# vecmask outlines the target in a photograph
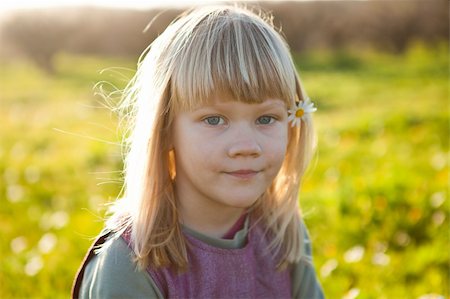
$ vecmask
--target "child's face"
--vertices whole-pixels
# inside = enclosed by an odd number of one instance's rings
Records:
[[[202,106],[192,111],[178,113],[174,119],[172,143],[175,151],[176,169],[175,187],[181,208],[186,207],[195,208],[198,212],[207,213],[226,208],[245,208],[251,206],[266,190],[277,174],[283,162],[287,148],[288,136],[287,108],[283,101],[276,99],[268,99],[258,104],[251,104],[234,101],[228,97],[218,94],[214,96],[212,104],[207,106]]]

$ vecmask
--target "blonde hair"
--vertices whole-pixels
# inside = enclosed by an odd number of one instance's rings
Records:
[[[119,233],[129,226],[131,230],[131,238],[138,265],[142,268],[149,266],[157,267],[172,266],[182,270],[188,268],[186,245],[178,219],[177,206],[172,179],[175,173],[173,157],[170,147],[172,120],[179,111],[185,111],[207,102],[214,92],[226,92],[236,100],[252,103],[259,103],[270,97],[280,98],[291,108],[298,101],[307,101],[286,43],[274,27],[271,18],[256,14],[244,8],[228,6],[209,6],[189,11],[178,18],[152,43],[140,58],[136,75],[127,87],[122,106],[126,112],[125,118],[130,129],[126,143],[128,147],[124,168],[125,180],[123,197],[113,205],[113,214],[106,225]],[[302,255],[302,228],[299,217],[298,197],[300,182],[313,153],[314,139],[311,115],[302,120],[300,127],[289,128],[289,137],[286,157],[278,174],[271,185],[252,208],[253,212],[264,225],[272,237],[271,249],[281,257],[279,265],[298,262]]]

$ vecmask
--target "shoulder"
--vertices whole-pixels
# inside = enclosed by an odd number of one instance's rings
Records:
[[[299,262],[293,265],[291,273],[292,290],[293,298],[304,298],[319,299],[324,298],[324,294],[316,273],[313,262],[312,251],[312,246],[309,233],[303,221],[300,221],[301,228],[299,229],[300,237],[302,240],[302,256]]]
[[[86,264],[80,288],[80,298],[156,298],[160,297],[157,289],[147,272],[138,269],[133,261],[134,255],[132,251],[121,237],[115,237],[105,242],[101,249],[96,251],[90,260]]]

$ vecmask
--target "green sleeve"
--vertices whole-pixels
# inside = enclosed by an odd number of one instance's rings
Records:
[[[118,238],[109,241],[101,251],[87,264],[83,278],[80,291],[80,298],[156,298],[160,299],[164,298],[150,276],[146,271],[139,271],[132,260],[132,252],[122,238]]]
[[[303,249],[304,254],[300,261],[296,264],[294,266],[291,273],[292,293],[292,297],[296,299],[323,299],[324,297],[323,291],[315,271],[312,258],[312,253],[311,244],[308,232],[305,225],[302,222],[303,230],[301,230],[304,236]]]

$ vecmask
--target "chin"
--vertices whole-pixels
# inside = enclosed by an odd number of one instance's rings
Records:
[[[238,208],[248,208],[252,206],[257,201],[259,197],[255,199],[255,198],[250,199],[246,198],[238,199],[231,203],[232,206]]]

